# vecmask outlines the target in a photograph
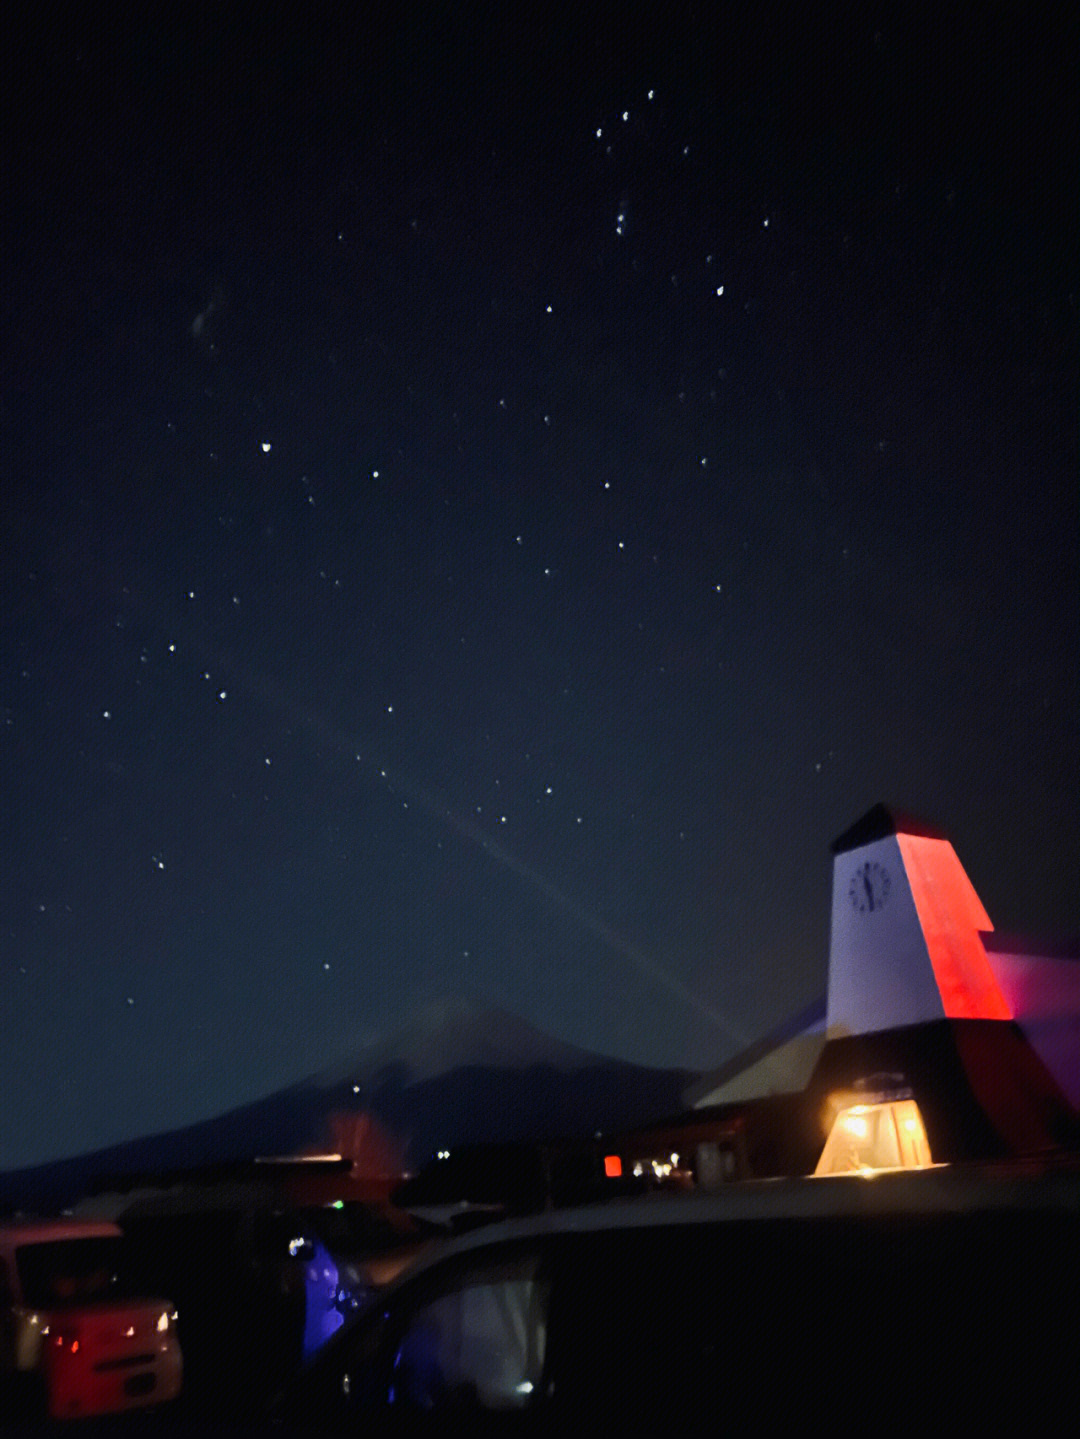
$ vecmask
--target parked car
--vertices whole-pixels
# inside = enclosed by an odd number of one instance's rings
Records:
[[[176,1313],[168,1300],[149,1296],[131,1277],[121,1230],[113,1223],[64,1219],[7,1222],[0,1226],[0,1382],[3,1386],[5,1412],[24,1410],[41,1400],[50,1418],[63,1419],[120,1412],[174,1400],[181,1391],[183,1364],[176,1333]]]
[[[761,1431],[780,1423],[878,1435],[928,1426],[1023,1423],[1025,1433],[1073,1432],[1075,1336],[1080,1330],[1080,1172],[965,1171],[944,1168],[863,1178],[749,1182],[716,1193],[656,1194],[494,1224],[452,1241],[416,1265],[327,1343],[315,1362],[276,1400],[272,1420],[280,1433],[393,1433],[465,1423],[471,1432],[588,1433]]]
[[[239,1240],[264,1278],[264,1286],[284,1292],[297,1290],[302,1317],[302,1332],[293,1365],[308,1361],[353,1312],[436,1242],[442,1230],[391,1206],[348,1202],[326,1205],[306,1205],[288,1209],[255,1211],[245,1216]]]
[[[429,1242],[430,1227],[389,1206],[355,1203],[280,1207],[266,1194],[193,1189],[146,1197],[118,1217],[134,1261],[147,1281],[175,1296],[179,1310],[179,1334],[185,1357],[184,1413],[222,1417],[255,1413],[262,1407],[267,1386],[295,1373],[366,1299],[403,1269]]]

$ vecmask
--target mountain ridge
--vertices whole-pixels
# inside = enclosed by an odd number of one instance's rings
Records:
[[[401,1030],[383,1040],[368,1041],[354,1061],[338,1063],[271,1094],[193,1124],[49,1163],[0,1174],[0,1206],[46,1209],[67,1205],[110,1178],[200,1167],[270,1155],[299,1154],[324,1144],[335,1116],[368,1116],[401,1145],[411,1167],[423,1162],[436,1148],[454,1144],[590,1135],[661,1118],[682,1108],[682,1094],[698,1075],[696,1071],[655,1068],[588,1052],[545,1034],[510,1012],[454,1000],[427,1006]]]

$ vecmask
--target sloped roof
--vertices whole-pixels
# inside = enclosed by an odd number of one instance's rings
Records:
[[[715,1070],[703,1075],[684,1092],[684,1102],[691,1107],[720,1104],[778,1094],[796,1093],[805,1088],[825,1042],[826,999],[824,995]]]
[[[948,838],[943,831],[921,818],[883,803],[877,803],[847,830],[832,842],[830,849],[834,856],[856,849],[881,838],[902,833],[910,835],[939,839]]]

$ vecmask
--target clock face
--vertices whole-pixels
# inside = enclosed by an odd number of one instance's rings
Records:
[[[888,897],[890,889],[890,878],[887,870],[877,862],[866,861],[856,869],[852,877],[849,888],[849,897],[855,910],[863,913],[876,911],[882,908]]]

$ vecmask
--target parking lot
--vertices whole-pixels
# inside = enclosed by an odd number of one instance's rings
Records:
[[[221,1303],[211,1328],[188,1327],[192,1379],[178,1402],[163,1409],[79,1426],[79,1433],[270,1434],[426,1431],[466,1420],[471,1432],[564,1433],[581,1425],[636,1432],[673,1427],[685,1434],[813,1422],[843,1433],[890,1432],[932,1416],[953,1426],[1022,1421],[1034,1433],[1071,1432],[1062,1401],[1068,1392],[1080,1307],[1080,1176],[1074,1168],[1048,1176],[945,1169],[903,1175],[734,1185],[719,1194],[649,1195],[496,1223],[429,1247],[371,1304],[360,1304],[305,1364],[297,1361],[301,1319],[291,1306],[235,1305],[237,1270],[222,1271]]]

